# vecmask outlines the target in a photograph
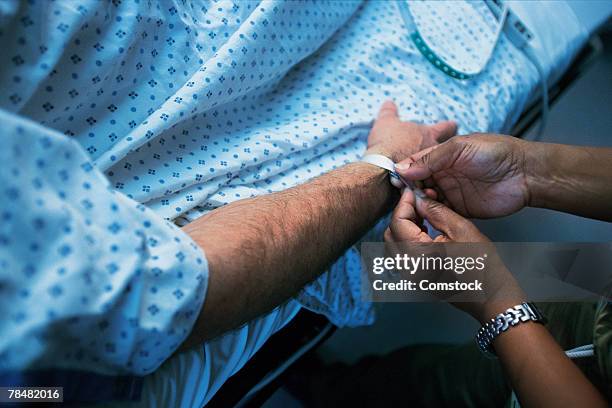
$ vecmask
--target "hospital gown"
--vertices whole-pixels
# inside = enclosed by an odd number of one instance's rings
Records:
[[[164,222],[163,218],[181,225],[229,202],[285,189],[360,158],[374,115],[384,99],[395,99],[403,119],[429,123],[445,119],[457,120],[461,131],[508,129],[537,83],[537,72],[531,63],[502,36],[486,72],[469,82],[451,79],[426,62],[407,36],[408,32],[394,2],[324,1],[172,1],[67,1],[0,2],[0,43],[7,60],[0,68],[0,104],[7,143],[3,149],[2,188],[18,189],[23,201],[2,199],[1,209],[19,217],[3,222],[4,240],[0,241],[1,288],[15,303],[5,302],[2,309],[19,314],[17,306],[31,304],[19,294],[35,286],[12,275],[27,272],[28,256],[22,256],[36,236],[54,237],[37,243],[40,304],[27,316],[37,323],[1,322],[1,352],[17,347],[27,333],[41,334],[70,327],[71,315],[95,328],[103,321],[110,329],[70,331],[56,343],[43,336],[39,343],[39,353],[57,347],[66,355],[65,366],[139,374],[153,371],[171,353],[193,323],[206,291],[206,258],[180,230]],[[273,332],[283,326],[300,308],[292,301],[269,314],[209,344],[172,358],[145,381],[145,398],[153,399],[155,393],[187,393],[195,406],[206,402],[229,376],[236,372]],[[359,250],[356,245],[297,297],[298,303],[325,315],[340,326],[372,323],[372,306],[361,298]],[[51,224],[48,212],[37,204],[44,197],[53,197],[58,219],[50,236],[36,229],[36,218]],[[80,308],[87,271],[97,279],[89,308]],[[61,275],[63,241],[72,239],[70,255],[80,262],[66,264],[73,270]],[[86,344],[91,363],[77,360],[77,350],[60,349],[76,341]],[[49,313],[54,284],[61,284],[66,303]],[[39,361],[31,354],[8,362],[13,369]],[[34,180],[46,174],[55,178],[42,195]],[[155,298],[160,318],[151,323],[149,315]],[[270,327],[257,338],[251,337],[257,324]],[[149,333],[152,350],[136,341]],[[175,294],[179,277],[194,284],[179,287],[181,296]],[[129,346],[117,350],[125,330]],[[88,235],[98,242],[90,256]],[[56,150],[44,150],[44,140],[50,140]],[[69,166],[67,180],[61,179],[62,166]],[[162,341],[159,334],[168,331],[174,334]],[[9,151],[15,148],[23,153],[18,158]],[[50,167],[37,167],[38,158]],[[116,268],[106,266],[117,257]],[[105,352],[113,349],[120,357]]]
[[[189,333],[204,298],[207,282],[207,268],[205,257],[200,248],[175,226],[155,215],[150,209],[114,191],[74,140],[30,121],[18,118],[1,111],[0,120],[3,124],[3,146],[0,150],[0,193],[2,197],[0,235],[0,308],[4,315],[0,322],[0,371],[15,370],[36,366],[81,369],[95,367],[97,372],[145,374],[153,370],[173,352]]]

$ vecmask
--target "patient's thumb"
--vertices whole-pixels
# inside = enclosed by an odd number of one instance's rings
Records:
[[[439,144],[447,140],[456,135],[457,131],[457,123],[453,121],[442,121],[430,126],[430,131],[432,132],[434,140],[436,140]]]
[[[377,120],[379,120],[387,118],[397,118],[398,116],[398,110],[396,105],[393,101],[389,100],[384,102],[379,111],[377,118]]]

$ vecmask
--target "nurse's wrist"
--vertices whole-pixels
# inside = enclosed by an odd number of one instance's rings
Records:
[[[536,142],[523,142],[522,147],[525,160],[525,169],[524,169],[527,187],[529,195],[528,206],[540,208],[551,208],[555,199],[555,195],[559,190],[559,185],[563,183],[564,176],[558,167],[555,162],[556,150],[556,145]]]

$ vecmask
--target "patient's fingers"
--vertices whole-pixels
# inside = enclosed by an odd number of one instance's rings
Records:
[[[442,121],[430,126],[430,130],[432,131],[434,139],[439,143],[441,143],[447,140],[456,135],[457,131],[457,126],[456,122],[452,121]]]
[[[387,118],[398,118],[398,111],[397,107],[393,101],[389,100],[384,102],[379,111],[377,118],[377,120],[379,120]]]

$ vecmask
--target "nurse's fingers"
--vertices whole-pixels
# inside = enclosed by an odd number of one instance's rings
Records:
[[[432,200],[423,195],[416,198],[416,202],[415,207],[418,214],[429,222],[434,228],[443,233],[446,237],[455,242],[480,242],[487,239],[480,232],[474,224],[465,218],[455,212],[443,204]]]
[[[404,178],[411,181],[418,180],[424,180],[430,177],[437,172],[451,167],[461,153],[463,147],[453,141],[457,139],[453,139],[447,142],[433,146],[420,152],[414,154],[407,159],[395,165],[396,171]]]
[[[416,203],[415,195],[410,188],[405,188],[392,214],[391,219],[404,219],[414,221],[416,221],[417,214],[414,207]]]
[[[427,188],[423,190],[428,197],[434,200],[438,200],[439,195],[437,191],[433,188]]]
[[[391,217],[391,221],[388,230],[385,234],[385,240],[395,242],[401,241],[422,242],[432,241],[427,234],[422,231],[422,220],[415,211],[415,197],[413,192],[407,188],[404,191]]]

